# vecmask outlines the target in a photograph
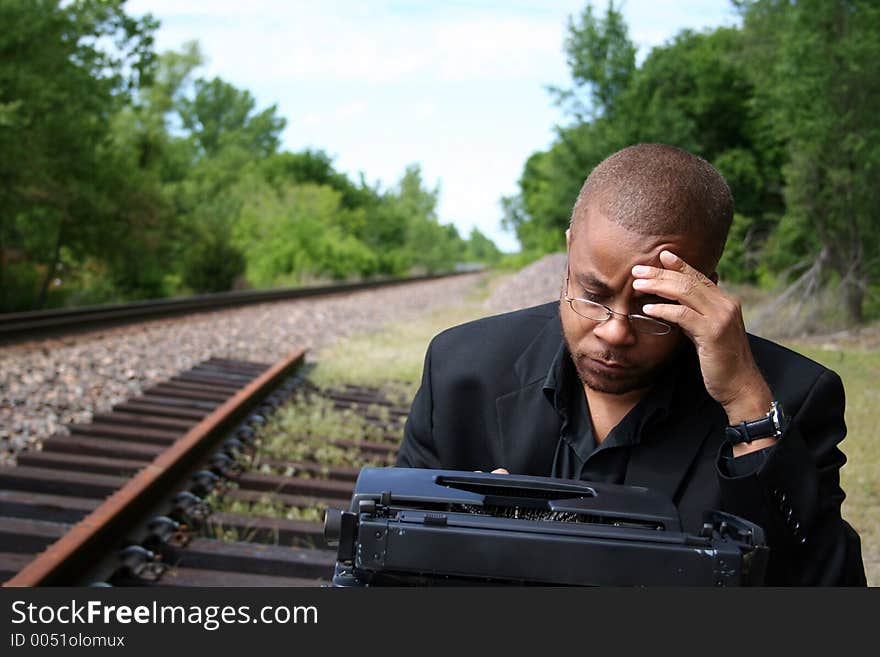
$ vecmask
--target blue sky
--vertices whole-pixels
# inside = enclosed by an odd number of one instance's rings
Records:
[[[427,184],[440,187],[439,217],[443,223],[454,223],[465,237],[475,225],[507,252],[519,249],[514,236],[501,230],[499,197],[516,193],[516,182],[528,155],[551,144],[554,124],[563,120],[546,91],[547,85],[568,86],[569,79],[562,47],[567,16],[581,12],[586,2],[570,0],[537,0],[420,2],[397,0],[344,1],[222,0],[128,0],[129,14],[151,13],[163,23],[157,34],[158,50],[176,49],[189,40],[198,40],[208,63],[196,73],[205,77],[219,76],[256,96],[259,109],[275,103],[288,124],[281,138],[284,149],[318,148],[333,156],[337,169],[387,187],[394,184],[409,163],[420,163]],[[703,29],[737,22],[729,0],[627,0],[622,9],[641,57],[685,28]],[[593,4],[601,14],[607,5],[602,1]]]

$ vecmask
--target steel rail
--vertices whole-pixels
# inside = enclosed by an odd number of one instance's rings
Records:
[[[0,344],[27,340],[52,334],[56,335],[86,329],[92,329],[126,323],[134,323],[148,319],[193,313],[257,303],[271,302],[335,294],[431,280],[474,273],[482,270],[471,270],[457,272],[409,277],[396,277],[380,278],[359,282],[306,287],[284,288],[269,290],[248,290],[163,299],[147,300],[121,304],[114,304],[0,314]]]
[[[165,491],[206,454],[223,432],[245,415],[275,385],[303,363],[305,350],[299,349],[275,364],[206,416],[114,493],[100,504],[59,539],[50,545],[3,585],[5,587],[32,587],[62,583],[94,560],[94,553],[104,553],[107,545],[116,542],[133,521],[153,505],[155,497]]]

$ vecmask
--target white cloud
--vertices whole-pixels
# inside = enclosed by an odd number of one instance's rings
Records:
[[[552,127],[560,118],[545,90],[545,85],[568,85],[568,74],[562,49],[567,16],[581,12],[587,0],[465,0],[436,3],[390,0],[351,1],[219,0],[129,0],[125,8],[133,16],[150,11],[163,22],[156,41],[158,50],[177,48],[185,41],[198,39],[209,63],[198,74],[221,77],[253,93],[261,108],[277,102],[280,114],[289,118],[283,144],[287,149],[320,148],[333,155],[340,170],[392,185],[409,163],[420,162],[427,181],[443,180],[439,212],[443,221],[454,221],[463,235],[474,225],[509,250],[514,240],[500,231],[500,195],[513,193],[524,162],[531,152],[547,147],[553,138]],[[628,0],[620,4],[641,57],[685,27],[700,29],[736,20],[728,0]],[[604,13],[605,1],[594,0],[596,14]]]
[[[300,121],[301,124],[308,127],[315,127],[319,126],[323,124],[323,120],[321,116],[317,113],[313,112],[309,112],[304,115]]]
[[[211,58],[213,68],[252,78],[298,80],[312,79],[366,82],[384,84],[422,79],[459,80],[521,76],[539,71],[549,60],[558,60],[563,27],[558,16],[548,15],[541,21],[514,15],[502,4],[492,11],[459,7],[435,17],[397,11],[394,4],[371,3],[372,10],[351,11],[357,3],[291,3],[268,0],[257,2],[170,2],[166,0],[130,0],[130,13],[153,12],[168,24],[159,38],[160,47],[169,47],[188,38],[198,38]]]
[[[414,117],[420,120],[427,120],[433,118],[437,112],[435,103],[428,101],[422,101],[414,104],[411,111]]]
[[[344,105],[335,112],[335,117],[340,120],[348,120],[360,117],[366,113],[368,106],[367,102],[360,100],[355,100]]]
[[[550,64],[558,62],[563,30],[555,21],[550,24],[537,24],[524,18],[513,17],[504,19],[488,18],[458,21],[438,26],[428,52],[432,55],[431,64],[427,73],[444,81],[457,81],[473,79],[522,79],[538,74]]]

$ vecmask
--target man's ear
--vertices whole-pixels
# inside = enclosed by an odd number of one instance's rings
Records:
[[[565,230],[566,244],[567,248],[570,247],[571,232],[571,228],[570,227]]]

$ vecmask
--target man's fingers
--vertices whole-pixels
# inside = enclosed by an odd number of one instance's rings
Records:
[[[652,294],[690,306],[702,314],[711,303],[711,296],[715,288],[711,280],[669,251],[662,251],[661,262],[666,268],[643,265],[634,266],[632,270],[634,289],[648,294]]]
[[[700,271],[690,265],[681,258],[668,250],[663,250],[659,255],[661,263],[667,270],[676,271],[689,276],[694,276],[702,283],[706,285],[714,285],[714,283]]]
[[[692,278],[696,281],[708,287],[714,285],[713,281],[697,269],[693,267],[676,255],[669,251],[663,250],[660,254],[660,259],[662,267],[655,267],[647,265],[637,265],[633,267],[632,274],[638,278],[675,278],[680,275],[688,278]]]
[[[502,468],[497,468],[492,471],[493,474],[510,474],[506,469]]]
[[[692,336],[700,334],[699,327],[703,316],[696,311],[684,305],[666,304],[647,304],[643,306],[642,311],[645,315],[677,325],[681,328],[688,334]]]
[[[707,294],[708,290],[698,282],[695,278],[676,273],[669,275],[670,271],[665,274],[646,278],[638,278],[633,281],[633,288],[644,293],[675,301],[688,306],[703,314],[704,309],[711,304]]]

